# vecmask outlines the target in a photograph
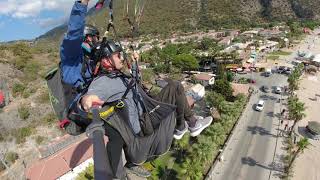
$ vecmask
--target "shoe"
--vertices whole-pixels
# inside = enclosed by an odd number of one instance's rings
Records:
[[[147,170],[144,168],[140,166],[134,166],[130,167],[125,167],[127,173],[128,172],[134,174],[140,177],[146,178],[151,176],[151,173]]]
[[[200,116],[195,116],[197,119],[197,123],[196,121],[195,127],[189,127],[190,135],[190,136],[194,137],[199,135],[202,131],[212,123],[213,119],[211,116],[205,117],[207,118],[203,118]]]
[[[174,136],[173,136],[176,140],[180,140],[187,131],[188,133],[188,125],[186,121],[185,122],[185,128],[182,130],[175,129],[174,134]]]

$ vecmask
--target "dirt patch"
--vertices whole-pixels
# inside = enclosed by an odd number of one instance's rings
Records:
[[[233,96],[237,96],[239,94],[245,94],[247,97],[249,93],[249,88],[250,86],[246,84],[243,84],[231,83],[233,90],[234,90],[233,95]]]

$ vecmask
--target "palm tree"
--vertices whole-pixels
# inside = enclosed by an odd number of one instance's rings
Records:
[[[287,80],[289,84],[289,91],[291,94],[292,95],[294,94],[292,93],[296,90],[298,90],[298,78],[297,74],[293,72],[288,78],[288,80]]]
[[[304,148],[305,150],[310,144],[307,138],[305,138],[301,139],[297,144],[297,148],[299,148],[295,151],[293,151],[293,155],[291,161],[289,163],[287,171],[290,169],[291,169],[292,166],[294,161],[297,157],[299,154],[304,152]]]
[[[301,77],[303,70],[303,65],[301,64],[295,68],[293,72],[292,72],[288,78],[288,80],[287,80],[289,84],[289,90],[292,96],[295,90],[298,90],[299,84],[299,78]]]
[[[290,136],[291,136],[296,125],[298,121],[302,120],[306,115],[304,112],[306,108],[305,109],[305,104],[302,102],[300,102],[297,96],[292,96],[294,97],[290,97],[288,101],[289,119],[293,120],[294,122],[294,123],[290,131]]]
[[[199,180],[203,178],[201,162],[199,160],[195,159],[193,159],[187,158],[185,162],[182,165],[181,173],[184,175],[183,179],[190,180]]]

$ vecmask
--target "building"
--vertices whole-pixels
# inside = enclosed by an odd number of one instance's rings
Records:
[[[201,84],[205,87],[209,85],[213,85],[215,81],[214,75],[213,74],[201,73],[199,74],[195,74],[194,76],[196,80],[201,82]]]
[[[66,179],[65,175],[69,176],[67,179],[75,179],[78,173],[82,171],[87,166],[93,154],[93,148],[91,140],[89,139],[83,134],[79,136],[72,136],[66,135],[58,142],[49,147],[43,154],[42,152],[42,158],[37,160],[31,165],[26,169],[25,173],[26,179],[35,180],[59,179]],[[107,137],[105,137],[105,144],[107,141]],[[74,178],[69,178],[72,176]],[[73,142],[70,144],[69,142]]]
[[[223,39],[219,41],[218,44],[224,46],[229,46],[234,38],[235,37],[229,36],[223,38],[221,38]]]
[[[280,47],[279,43],[275,41],[268,41],[263,45],[258,48],[259,53],[260,52],[264,52],[269,53],[271,52],[278,51]]]
[[[277,38],[284,37],[285,35],[285,33],[279,30],[273,30],[265,29],[267,30],[263,30],[258,33],[259,35],[260,36],[268,39],[271,38]]]

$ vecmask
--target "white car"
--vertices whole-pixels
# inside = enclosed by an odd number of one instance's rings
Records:
[[[258,111],[262,111],[264,107],[264,101],[263,100],[259,100],[255,107],[256,110]]]
[[[282,90],[281,87],[276,87],[275,92],[277,94],[281,94]]]

